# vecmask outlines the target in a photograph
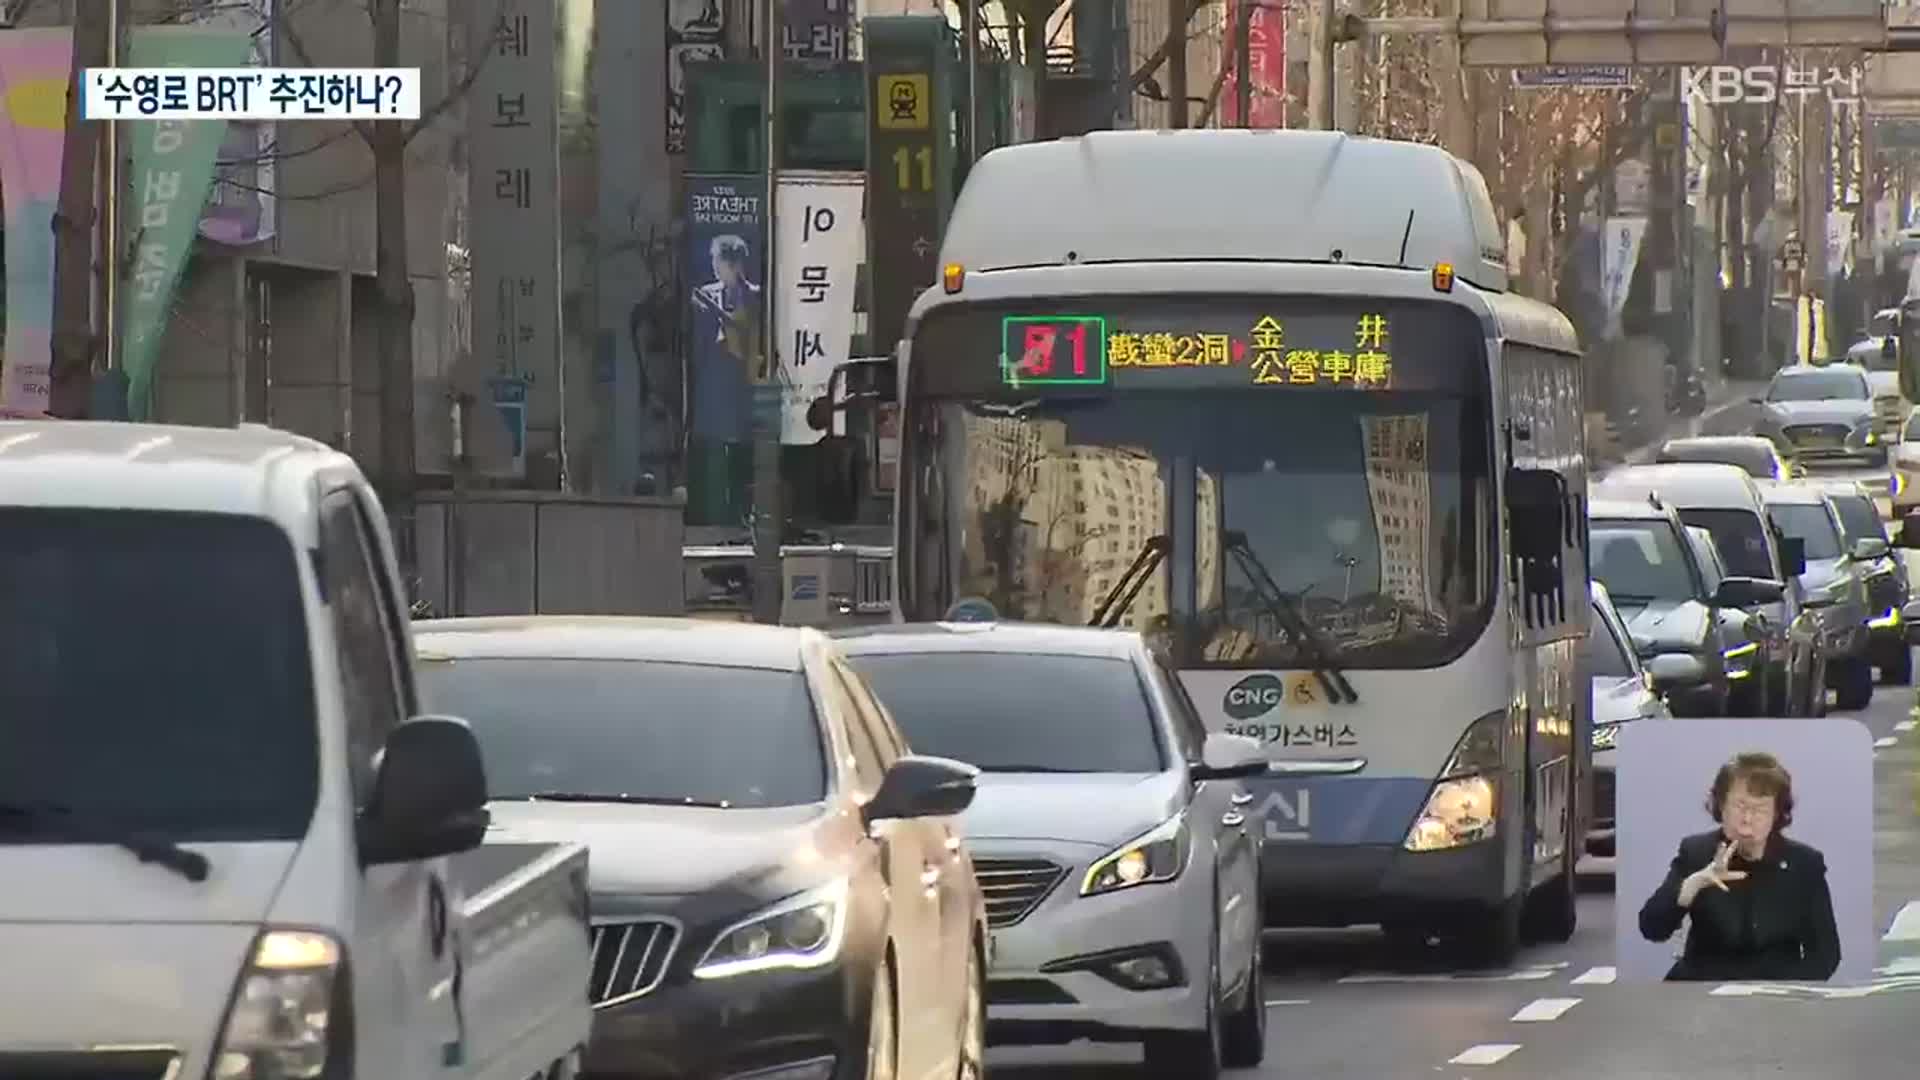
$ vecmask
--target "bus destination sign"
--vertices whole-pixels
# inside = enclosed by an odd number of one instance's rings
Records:
[[[1393,381],[1390,321],[1384,313],[1365,312],[1346,316],[1311,315],[1284,320],[1264,314],[1238,333],[1214,328],[1114,326],[1104,316],[1007,316],[1002,319],[1001,370],[1003,385],[1013,388],[1036,386],[1106,386],[1116,384],[1248,385],[1266,387],[1387,390]]]

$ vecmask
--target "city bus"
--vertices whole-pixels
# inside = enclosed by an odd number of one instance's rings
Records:
[[[1587,826],[1591,695],[1580,657],[1589,618],[1582,360],[1567,317],[1509,291],[1503,242],[1483,178],[1472,166],[1433,146],[1306,131],[1106,131],[991,151],[971,171],[942,242],[940,280],[913,305],[897,358],[900,438],[894,550],[897,616],[906,621],[1019,620],[1138,628],[1154,642],[1207,727],[1259,738],[1271,761],[1245,817],[1264,832],[1263,901],[1270,926],[1375,925],[1421,946],[1446,943],[1485,964],[1506,963],[1524,940],[1566,940],[1574,929],[1575,864]]]

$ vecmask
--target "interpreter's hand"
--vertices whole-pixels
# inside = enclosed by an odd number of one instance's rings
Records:
[[[1735,849],[1732,843],[1727,842],[1720,845],[1713,860],[1706,866],[1696,871],[1683,880],[1678,897],[1678,905],[1683,908],[1689,908],[1700,892],[1709,887],[1727,891],[1730,883],[1742,880],[1748,876],[1746,872],[1729,869],[1731,859]]]

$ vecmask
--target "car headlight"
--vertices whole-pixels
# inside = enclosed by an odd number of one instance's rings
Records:
[[[1184,811],[1097,860],[1088,867],[1080,891],[1082,896],[1100,895],[1140,885],[1169,881],[1178,877],[1187,862],[1190,844],[1190,833]]]
[[[828,885],[796,895],[759,912],[721,932],[693,971],[695,978],[714,979],[776,969],[810,969],[834,962],[845,938],[848,915],[848,881],[842,878]]]
[[[296,930],[267,930],[258,937],[230,1004],[218,1051],[209,1074],[210,1080],[302,1080],[321,1077],[327,1070],[336,997],[344,964],[344,949],[336,939],[324,933]]]
[[[1462,846],[1494,837],[1497,825],[1497,778],[1503,767],[1508,713],[1504,710],[1485,715],[1468,727],[1432,789],[1425,804],[1409,829],[1402,846],[1411,851],[1434,851]]]

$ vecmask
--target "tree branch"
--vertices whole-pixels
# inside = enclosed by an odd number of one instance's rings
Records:
[[[294,11],[275,8],[274,20],[279,30],[292,49],[301,66],[310,67],[317,67],[292,19]],[[362,120],[349,121],[352,127],[370,147],[372,143],[372,127],[370,122]]]
[[[1220,103],[1224,84],[1231,68],[1231,64],[1223,59],[1209,89],[1202,111],[1193,126],[1203,128],[1209,125]],[[1240,117],[1242,124],[1250,123],[1249,117]]]
[[[1205,6],[1208,0],[1186,0],[1184,17],[1169,27],[1165,38],[1153,54],[1149,56],[1131,76],[1129,82],[1129,92],[1138,91],[1146,85],[1166,62],[1176,46],[1183,46],[1188,38],[1187,28],[1200,9]]]

